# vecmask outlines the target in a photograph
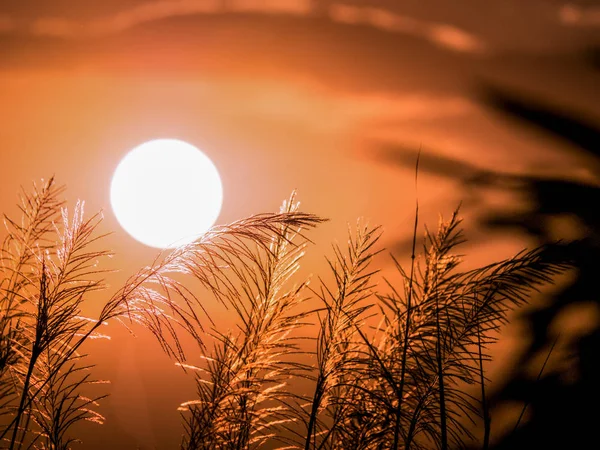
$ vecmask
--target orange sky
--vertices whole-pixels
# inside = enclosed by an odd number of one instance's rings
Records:
[[[490,1],[484,10],[476,0],[453,2],[339,2],[329,1],[316,16],[309,0],[267,0],[80,1],[56,0],[52,2],[1,2],[0,7],[0,144],[2,160],[1,211],[13,213],[18,187],[52,174],[68,186],[69,199],[85,198],[88,211],[105,210],[104,230],[116,231],[107,241],[117,254],[114,265],[131,268],[149,263],[156,252],[136,242],[120,229],[109,207],[109,182],[116,165],[129,149],[149,139],[164,137],[183,139],[202,149],[218,167],[224,184],[224,204],[219,222],[227,222],[255,213],[274,210],[296,188],[304,209],[332,219],[312,235],[317,244],[306,259],[306,273],[321,271],[330,240],[345,240],[346,223],[363,216],[385,228],[384,243],[390,250],[403,243],[410,231],[415,197],[413,163],[417,149],[422,148],[423,162],[418,189],[423,221],[436,224],[438,211],[447,215],[460,200],[468,198],[464,211],[469,229],[486,208],[514,202],[495,193],[466,191],[452,175],[466,175],[468,170],[491,170],[523,174],[556,174],[587,179],[591,176],[589,161],[563,144],[494,113],[480,101],[478,88],[483,81],[537,97],[590,118],[600,119],[597,73],[584,60],[586,45],[598,41],[599,13],[585,2],[568,7],[557,1]],[[100,375],[113,379],[112,396],[102,407],[109,420],[102,430],[92,430],[86,448],[106,448],[107,439],[150,448],[179,440],[177,404],[189,398],[180,396],[187,380],[159,352],[158,346],[145,335],[134,341],[113,326],[114,341],[93,345],[115,362],[98,368]],[[476,243],[470,251],[484,260],[508,255],[525,242],[514,236],[496,236],[493,243],[477,241],[482,236],[473,228]],[[126,272],[110,281],[116,286]]]

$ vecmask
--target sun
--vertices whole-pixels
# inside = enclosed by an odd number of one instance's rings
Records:
[[[120,162],[113,175],[110,191],[110,201],[116,218],[125,231],[138,241],[146,245],[157,248],[171,248],[194,241],[214,224],[219,215],[223,199],[222,183],[217,169],[210,159],[196,147],[183,141],[172,139],[157,139],[142,144],[130,151]]]

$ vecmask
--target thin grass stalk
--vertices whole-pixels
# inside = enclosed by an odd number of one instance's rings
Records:
[[[43,390],[68,362],[86,340],[96,332],[99,327],[104,323],[98,321],[92,328],[81,337],[65,355],[62,359],[47,375],[44,380],[40,383],[35,392],[31,395],[23,396],[22,399],[24,399],[22,408],[20,405],[19,409],[24,409],[29,408],[35,399]],[[18,419],[17,415],[9,424],[0,436],[0,440],[14,426],[13,433],[15,433],[18,428],[16,425]],[[13,444],[11,438],[11,450]]]
[[[405,446],[407,450],[411,445],[415,436],[417,425],[418,427],[418,422],[423,404],[418,402],[417,406],[413,412],[409,426],[406,435],[406,439]]]
[[[542,376],[546,366],[557,343],[560,337],[560,332],[554,340],[552,345],[536,378],[536,384],[540,380]],[[513,429],[511,434],[514,434],[518,428],[525,413],[529,405],[529,401],[526,401],[522,409],[515,425]]]
[[[10,442],[9,449],[14,450],[22,416],[24,414],[25,408],[29,407],[30,402],[27,401],[29,396],[29,387],[40,352],[41,341],[47,325],[46,296],[47,291],[46,280],[46,273],[45,266],[43,263],[40,284],[38,307],[38,312],[36,316],[36,331],[34,341],[32,344],[31,353],[27,371],[22,390],[18,409],[14,421],[14,426]],[[21,438],[18,449],[20,448],[27,430],[23,429]]]
[[[412,310],[412,300],[414,276],[414,272],[416,261],[416,249],[419,209],[418,195],[415,195],[415,218],[413,228],[410,276],[408,290],[406,316],[401,363],[401,370],[398,393],[398,401],[395,419],[393,443],[393,449],[398,450],[401,426],[401,412],[406,374],[407,355],[409,340],[410,321]],[[415,170],[415,190],[418,186],[418,171],[420,155],[420,151],[418,152]],[[409,443],[405,448],[408,450],[410,445]]]
[[[477,324],[477,337],[478,359],[480,379],[479,381],[481,388],[481,402],[484,431],[482,450],[488,450],[491,431],[491,418],[487,401],[485,381],[485,377],[483,355],[482,351],[481,328],[479,324]]]
[[[437,334],[436,347],[436,356],[439,397],[441,444],[441,450],[447,450],[448,446],[447,418],[446,405],[445,376],[442,362],[444,358],[441,342],[443,338],[440,323],[440,309],[438,296],[436,294],[436,306],[435,310],[436,318],[436,330]]]
[[[325,378],[320,372],[317,378],[315,390],[311,402],[311,408],[308,425],[307,426],[307,435],[304,447],[305,450],[310,450],[312,440],[312,447],[316,449],[316,422],[324,391]]]
[[[19,431],[19,427],[21,419],[26,407],[29,407],[30,403],[28,400],[28,394],[29,386],[35,365],[37,358],[32,350],[32,356],[29,362],[27,373],[24,382],[23,389],[21,394],[20,401],[15,418],[13,419],[14,427],[12,430],[11,441],[10,439],[9,449],[13,450],[17,441],[17,436]],[[19,447],[20,449],[23,437],[19,442]],[[27,432],[24,428],[23,435]]]

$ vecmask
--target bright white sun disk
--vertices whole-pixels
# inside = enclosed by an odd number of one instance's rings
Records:
[[[113,176],[110,195],[112,208],[119,223],[135,239],[151,247],[170,248],[194,241],[214,224],[220,212],[223,198],[222,184],[217,169],[209,158],[195,147],[183,141],[172,139],[160,139],[147,142],[131,150],[119,164]]]

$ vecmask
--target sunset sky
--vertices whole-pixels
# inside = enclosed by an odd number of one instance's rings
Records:
[[[477,219],[491,208],[519,208],[518,199],[498,189],[472,190],[465,181],[482,174],[555,175],[571,179],[596,180],[599,164],[567,143],[497,112],[483,100],[485,89],[498,89],[600,124],[597,53],[593,62],[593,46],[600,43],[600,4],[594,1],[524,0],[427,0],[336,1],[284,0],[49,0],[0,1],[0,141],[2,173],[0,211],[15,216],[18,188],[54,174],[59,182],[67,185],[68,200],[85,199],[87,212],[104,211],[103,231],[115,231],[105,242],[117,253],[111,264],[121,270],[108,280],[115,287],[136,268],[151,262],[157,251],[135,241],[120,228],[109,206],[109,183],[118,162],[131,148],[154,138],[182,139],[202,149],[216,165],[223,181],[224,201],[218,223],[226,223],[252,214],[276,210],[295,188],[303,210],[331,219],[311,235],[316,244],[306,259],[305,274],[322,270],[330,241],[345,241],[346,224],[361,216],[384,227],[383,245],[389,250],[407,251],[415,203],[414,168],[417,152],[422,149],[418,191],[422,220],[435,226],[438,212],[448,215],[462,199],[467,233],[474,238],[467,250],[483,261],[505,257],[529,242],[523,237],[501,232],[483,242]],[[111,327],[112,341],[92,344],[100,355],[97,376],[109,378],[111,397],[102,403],[107,422],[102,428],[89,425],[85,448],[104,449],[118,441],[126,448],[165,448],[178,444],[181,433],[176,406],[193,394],[193,384],[163,355],[155,342],[144,333],[134,340],[115,324]]]

